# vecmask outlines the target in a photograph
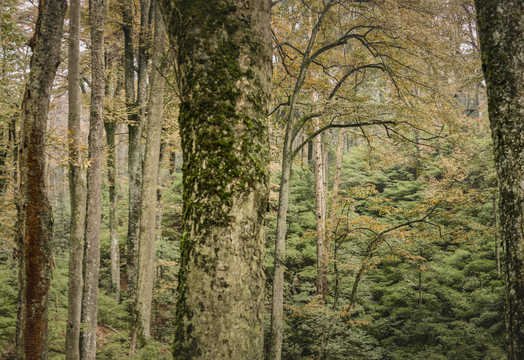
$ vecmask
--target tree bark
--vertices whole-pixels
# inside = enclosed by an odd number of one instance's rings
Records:
[[[150,320],[154,277],[155,240],[157,209],[157,194],[161,135],[162,129],[163,105],[165,78],[163,73],[167,63],[165,58],[166,38],[165,30],[159,9],[155,5],[155,26],[153,64],[149,105],[146,128],[146,145],[142,178],[141,211],[139,246],[139,264],[137,298],[137,310],[138,344],[141,348],[151,341]]]
[[[176,312],[174,352],[175,359],[263,359],[264,252],[263,219],[267,207],[268,195],[269,148],[267,113],[271,90],[271,43],[270,12],[271,4],[270,0],[222,1],[166,1],[162,3],[168,9],[166,18],[171,38],[177,38],[179,52],[178,59],[181,89],[181,104],[179,120],[183,152],[184,215],[181,243],[181,269],[179,275],[179,299]]]
[[[331,222],[335,218],[337,201],[340,184],[340,179],[341,167],[344,147],[345,129],[340,129],[338,134],[337,141],[337,146],[335,164],[334,172],[333,187],[331,193],[331,202],[329,208],[329,219]],[[328,252],[328,258],[331,251],[332,231],[333,226],[328,227],[328,232],[326,236],[326,248]]]
[[[128,231],[126,245],[127,249],[126,258],[126,270],[127,292],[130,299],[136,299],[137,266],[138,256],[138,239],[139,223],[137,223],[137,218],[139,214],[139,203],[136,195],[140,190],[140,182],[138,177],[140,169],[140,154],[138,150],[140,141],[140,126],[136,108],[135,81],[134,59],[133,42],[133,14],[130,2],[124,0],[122,9],[123,21],[122,28],[124,35],[124,82],[129,136],[128,155],[128,168],[129,186],[128,190],[129,200],[128,223]],[[132,307],[129,312],[133,313]]]
[[[116,130],[117,124],[114,122],[104,122],[106,136],[106,140],[108,148],[107,161],[109,203],[109,219],[110,241],[110,258],[111,280],[111,293],[116,300],[120,301],[120,263],[118,237],[118,208],[117,181],[117,165],[116,154],[117,150],[116,137]]]
[[[283,296],[284,282],[285,260],[285,242],[287,231],[287,217],[289,202],[290,182],[292,162],[291,150],[288,145],[291,141],[292,126],[289,121],[286,127],[282,165],[281,181],[279,192],[279,205],[277,215],[274,262],[273,286],[271,318],[271,326],[269,350],[269,359],[273,359],[280,360],[281,356],[283,328]]]
[[[22,122],[20,168],[21,182],[20,189],[18,230],[19,252],[19,293],[16,346],[17,358],[25,360],[47,359],[48,348],[47,337],[49,297],[49,288],[51,275],[52,251],[51,247],[53,221],[46,189],[45,159],[47,119],[53,81],[60,61],[60,42],[62,37],[63,25],[67,4],[66,0],[48,0],[39,2],[38,15],[35,32],[30,44],[33,50],[30,66],[30,73],[22,106]]]
[[[108,3],[104,0],[90,0],[89,5],[91,28],[91,70],[92,74],[91,89],[90,126],[88,139],[90,164],[88,170],[87,182],[88,190],[86,216],[86,224],[84,258],[84,286],[82,304],[81,354],[81,360],[94,360],[96,356],[97,332],[98,293],[100,255],[101,196],[101,181],[102,157],[104,145],[103,110],[105,90],[104,35],[104,29]]]
[[[524,72],[524,9],[520,0],[476,0],[478,23],[483,66],[487,86],[488,106],[494,149],[495,160],[499,184],[501,233],[504,246],[506,274],[506,325],[508,341],[508,359],[513,360],[524,358],[524,150],[524,84],[522,80]]]
[[[68,75],[68,101],[69,105],[68,124],[69,152],[69,184],[71,213],[70,226],[69,274],[68,283],[68,317],[66,333],[66,346],[65,353],[67,360],[78,360],[80,356],[79,340],[80,332],[82,294],[83,282],[82,272],[85,220],[86,185],[81,166],[82,159],[80,155],[81,143],[81,109],[79,69],[79,46],[81,6],[79,0],[70,0]]]
[[[325,190],[324,185],[325,177],[324,172],[325,168],[324,159],[322,148],[323,146],[321,136],[316,136],[313,140],[313,147],[315,159],[314,176],[315,174],[315,205],[317,241],[317,281],[316,285],[317,289],[317,295],[321,296],[323,302],[326,302],[327,292],[327,256],[325,243],[326,233],[325,225],[326,221]],[[315,131],[319,130],[319,120],[315,118]]]

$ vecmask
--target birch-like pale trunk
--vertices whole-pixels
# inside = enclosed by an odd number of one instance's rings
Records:
[[[321,136],[316,136],[313,140],[313,149],[315,160],[314,172],[315,178],[315,204],[317,247],[317,280],[316,284],[317,290],[317,295],[320,295],[323,302],[326,302],[327,292],[327,263],[326,238],[326,228],[325,230],[326,218],[325,189],[324,185],[325,183],[325,166],[324,162],[322,138]],[[319,128],[319,121],[318,118],[314,120],[315,127],[314,128],[316,132]]]

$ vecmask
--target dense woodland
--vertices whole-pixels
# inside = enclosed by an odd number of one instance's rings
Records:
[[[373,0],[133,0],[42,0],[38,3],[19,0],[0,0],[0,359],[260,359],[524,360],[524,109],[524,14],[521,0]]]

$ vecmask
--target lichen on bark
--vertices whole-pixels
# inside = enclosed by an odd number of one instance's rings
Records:
[[[261,359],[263,338],[262,323],[264,276],[263,266],[264,260],[263,217],[267,207],[269,147],[267,129],[267,112],[271,83],[270,0],[249,0],[241,2],[232,0],[212,1],[199,0],[195,1],[163,1],[164,13],[171,39],[179,47],[178,61],[182,93],[179,121],[184,156],[183,175],[184,195],[183,232],[181,238],[181,268],[179,276],[179,299],[176,314],[174,353],[175,359]]]
[[[504,244],[506,293],[506,325],[508,341],[508,359],[515,360],[524,358],[524,150],[524,9],[520,0],[476,0],[477,14],[483,66],[487,87],[489,115],[494,147],[494,154],[499,184],[501,236]]]

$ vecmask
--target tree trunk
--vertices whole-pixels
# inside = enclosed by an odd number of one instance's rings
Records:
[[[107,4],[105,0],[89,0],[91,30],[91,69],[92,73],[91,90],[90,123],[89,136],[88,140],[90,165],[88,169],[87,183],[88,189],[86,217],[86,224],[84,262],[84,287],[82,303],[81,356],[83,360],[94,360],[96,356],[98,296],[98,291],[100,256],[101,195],[101,181],[102,157],[104,146],[103,135],[103,109],[105,89],[104,64],[104,28],[107,10]]]
[[[138,198],[140,190],[140,179],[138,178],[140,170],[140,154],[139,149],[141,129],[138,119],[136,106],[135,91],[135,77],[134,64],[133,41],[133,14],[130,2],[124,0],[122,9],[123,23],[122,27],[124,35],[124,82],[128,124],[129,138],[128,153],[129,201],[128,224],[126,264],[126,276],[128,297],[131,299],[136,299],[137,266],[138,254],[138,239],[139,225],[137,218],[139,215],[139,205]],[[133,308],[131,308],[131,313],[133,313]]]
[[[179,275],[179,299],[176,312],[174,354],[175,359],[263,359],[264,249],[263,221],[268,199],[269,144],[267,122],[267,111],[271,89],[271,57],[270,0],[224,1],[166,1],[162,4],[169,8],[167,15],[171,39],[177,38],[179,53],[178,58],[181,86],[180,128],[184,158],[184,212],[181,245],[181,269]]]
[[[151,77],[151,85],[149,107],[146,130],[146,145],[142,179],[141,210],[141,217],[139,247],[139,262],[137,298],[138,332],[138,345],[142,347],[151,341],[150,323],[152,296],[154,276],[155,240],[156,221],[158,174],[162,125],[164,88],[165,82],[163,71],[167,64],[165,60],[166,36],[164,26],[159,9],[155,5],[155,31],[153,63],[153,69]]]
[[[345,133],[344,129],[340,129],[338,134],[337,141],[337,145],[335,165],[334,174],[333,187],[331,193],[331,202],[329,208],[329,220],[332,222],[335,217],[336,213],[336,209],[339,189],[340,185],[340,180],[341,166],[343,154]],[[328,262],[330,257],[331,249],[331,245],[333,233],[333,227],[332,225],[328,227],[326,238],[326,249],[328,258]]]
[[[158,175],[157,198],[157,206],[156,229],[156,242],[162,240],[162,223],[163,215],[162,192],[163,181],[162,176],[162,167],[166,145],[166,142],[161,142],[160,149],[158,171]]]
[[[80,334],[81,311],[83,282],[82,273],[83,250],[84,242],[86,187],[84,176],[81,166],[81,106],[79,78],[79,44],[81,4],[79,0],[70,0],[68,75],[68,96],[69,110],[68,127],[69,149],[69,181],[71,214],[70,225],[69,275],[68,282],[68,319],[66,333],[66,360],[78,360],[80,356],[79,338]]]
[[[324,170],[325,170],[324,159],[322,148],[323,146],[321,136],[318,136],[313,139],[313,145],[315,160],[315,166],[314,170],[315,180],[316,229],[317,233],[317,294],[321,296],[323,302],[326,302],[327,292],[327,255],[325,242],[326,238],[326,232],[325,227],[326,219],[325,192],[324,183],[325,179]],[[318,119],[315,119],[315,131],[319,129]]]
[[[280,360],[281,356],[283,328],[283,296],[284,282],[285,260],[285,242],[287,231],[287,216],[289,203],[290,181],[292,163],[291,148],[290,148],[292,128],[290,122],[287,123],[285,137],[282,164],[282,171],[279,195],[279,204],[277,216],[274,261],[274,265],[271,322],[271,326],[269,350],[269,359]]]
[[[487,85],[488,107],[493,140],[496,168],[499,181],[501,234],[504,246],[506,273],[506,326],[508,337],[508,356],[510,360],[523,359],[524,355],[524,150],[524,89],[522,80],[524,65],[524,10],[520,0],[476,0],[483,67]]]
[[[16,345],[17,358],[25,360],[47,359],[48,346],[47,337],[49,297],[49,289],[51,274],[52,252],[51,245],[53,233],[52,229],[53,221],[46,190],[45,162],[45,144],[48,112],[53,81],[60,61],[60,46],[67,3],[65,0],[48,0],[39,2],[38,16],[35,33],[30,43],[33,50],[30,66],[30,74],[22,106],[22,121],[20,169],[21,181],[20,189],[18,230],[19,252],[19,292]]]
[[[111,289],[111,293],[116,300],[120,301],[120,262],[119,255],[118,232],[118,208],[117,183],[117,167],[116,154],[117,150],[116,137],[116,130],[117,124],[114,122],[104,122],[106,137],[108,148],[107,160],[108,172],[109,209],[110,248]]]

